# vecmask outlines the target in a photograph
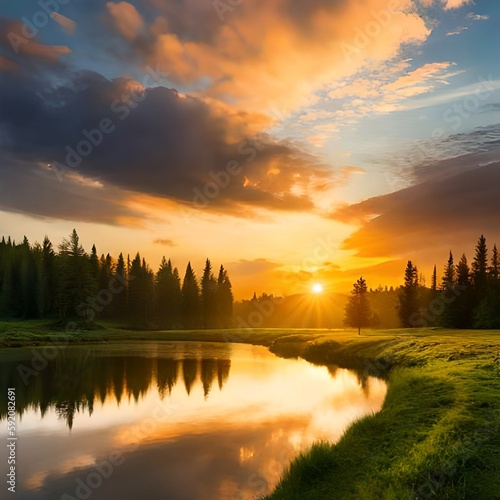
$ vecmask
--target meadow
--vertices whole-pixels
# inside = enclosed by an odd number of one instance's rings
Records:
[[[241,330],[140,331],[124,330],[115,325],[109,324],[77,333],[68,334],[41,321],[0,321],[0,347],[12,347],[50,344],[122,342],[142,340],[241,342],[266,346],[277,355],[284,357],[301,357],[315,364],[357,369],[361,382],[372,375],[388,381],[388,392],[381,411],[356,421],[336,443],[320,442],[292,462],[269,499],[423,499],[428,498],[451,499],[500,499],[500,331],[429,329],[364,330],[361,336],[350,330],[302,329],[263,329]]]

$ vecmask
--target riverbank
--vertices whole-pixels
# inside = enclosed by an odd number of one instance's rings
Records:
[[[480,331],[399,331],[391,338],[381,339],[375,335],[356,339],[327,339],[296,345],[296,353],[312,362],[322,364],[334,363],[344,367],[362,369],[365,376],[379,376],[388,380],[388,393],[381,412],[362,419],[351,426],[337,444],[320,443],[294,460],[269,500],[314,499],[425,499],[429,498],[491,500],[500,499],[500,333]],[[278,355],[281,348],[279,339],[272,348]],[[284,348],[289,355],[292,349]]]
[[[0,322],[0,347],[10,347],[34,345],[148,340],[232,342],[241,342],[266,346],[277,355],[285,357],[301,357],[313,363],[325,365],[331,364],[359,370],[364,377],[375,376],[385,378],[389,384],[388,393],[381,412],[362,419],[351,426],[337,444],[321,443],[294,460],[270,499],[422,499],[426,498],[491,500],[499,498],[500,484],[500,331],[406,330],[371,330],[358,337],[353,331],[303,330],[278,329],[163,331],[151,332],[124,330],[111,325],[69,334],[62,329],[54,329],[39,321],[22,322]]]

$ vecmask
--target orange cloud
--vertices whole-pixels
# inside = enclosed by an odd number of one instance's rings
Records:
[[[72,20],[61,14],[56,12],[51,13],[51,18],[60,25],[67,34],[72,35],[75,33],[76,29],[76,23]]]
[[[333,5],[320,1],[307,6],[297,7],[284,0],[263,4],[254,0],[249,0],[238,5],[231,14],[230,22],[224,23],[202,19],[209,26],[199,30],[210,31],[206,36],[184,37],[182,31],[175,32],[176,18],[156,22],[153,49],[147,56],[149,63],[157,63],[168,69],[174,81],[188,83],[208,81],[202,94],[233,102],[245,109],[268,109],[273,106],[287,112],[294,108],[312,104],[315,98],[313,93],[326,83],[356,73],[369,61],[379,63],[396,56],[402,44],[423,42],[430,32],[422,18],[407,9],[409,2],[401,2],[390,11],[386,0],[368,0],[361,5],[355,2],[338,2]]]
[[[63,55],[69,54],[73,51],[67,46],[51,46],[42,44],[36,41],[33,36],[27,36],[26,28],[24,24],[18,21],[9,21],[0,23],[0,44],[6,47],[12,54],[20,54],[26,56],[36,57],[52,61],[56,61]]]
[[[128,40],[133,40],[139,31],[144,26],[144,22],[141,16],[135,7],[130,3],[122,1],[123,2],[116,3],[108,2],[106,5],[113,24],[118,31]]]

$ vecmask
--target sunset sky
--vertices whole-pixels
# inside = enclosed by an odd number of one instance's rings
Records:
[[[229,270],[236,298],[249,298],[254,291],[285,294],[309,291],[312,283],[320,282],[328,290],[346,292],[361,274],[370,286],[400,284],[407,259],[412,259],[429,282],[433,264],[441,271],[450,249],[471,258],[478,236],[484,232],[490,248],[500,241],[499,193],[500,177],[500,80],[498,54],[500,43],[500,2],[489,0],[270,0],[140,0],[108,3],[96,0],[53,0],[37,2],[22,0],[0,4],[0,234],[41,242],[46,233],[56,246],[75,227],[87,252],[95,242],[98,253],[141,253],[155,271],[163,254],[183,273],[189,259],[200,276],[205,257]]]

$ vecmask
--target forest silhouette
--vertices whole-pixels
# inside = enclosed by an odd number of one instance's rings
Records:
[[[96,319],[118,320],[128,326],[140,328],[224,328],[232,325],[233,303],[232,285],[224,266],[220,266],[217,278],[213,274],[211,262],[207,258],[201,281],[198,280],[189,261],[182,283],[177,269],[164,256],[156,274],[138,252],[132,260],[121,253],[116,260],[109,254],[98,257],[95,244],[88,255],[81,245],[75,229],[72,234],[60,244],[57,253],[47,235],[41,245],[37,243],[31,245],[26,237],[20,245],[2,237],[0,244],[0,317],[28,319],[33,318],[51,318],[63,325],[71,319],[77,319],[81,324],[92,326]]]
[[[0,317],[20,319],[47,318],[53,326],[63,326],[74,319],[85,328],[95,328],[97,320],[108,320],[129,328],[142,329],[285,328],[341,328],[345,325],[360,328],[434,327],[491,329],[500,328],[500,263],[496,244],[490,257],[484,235],[479,238],[471,265],[463,253],[457,264],[451,250],[440,278],[435,265],[429,287],[413,261],[407,261],[402,286],[370,288],[363,277],[357,280],[350,297],[346,298],[344,294],[329,292],[314,298],[307,293],[278,297],[264,293],[249,300],[234,301],[231,282],[223,264],[215,276],[208,258],[199,280],[189,261],[182,282],[177,268],[164,256],[156,274],[138,252],[132,260],[121,253],[116,260],[110,254],[98,256],[94,245],[89,255],[81,246],[77,232],[73,230],[72,234],[59,245],[56,252],[47,236],[41,244],[30,244],[26,237],[19,245],[4,236],[0,243]]]

